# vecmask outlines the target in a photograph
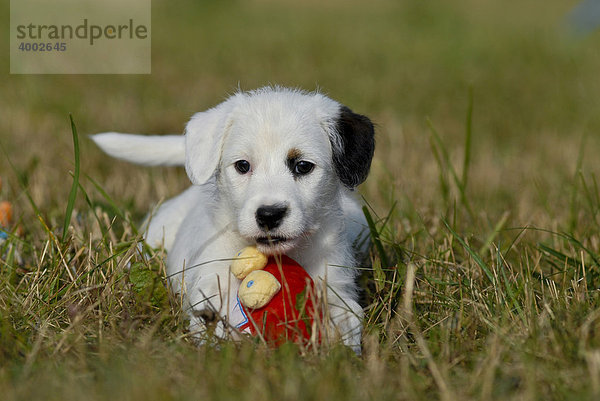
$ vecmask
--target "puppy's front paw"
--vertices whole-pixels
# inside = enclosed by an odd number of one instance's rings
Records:
[[[190,324],[189,326],[190,332],[197,339],[201,339],[212,336],[225,339],[231,337],[234,331],[228,321],[227,307],[231,302],[227,280],[222,278],[218,273],[212,273],[201,278],[195,282],[193,286],[188,287]]]
[[[198,318],[203,320],[205,325],[210,325],[215,323],[218,319],[218,315],[215,311],[208,309],[204,309],[202,310],[195,310],[192,312],[194,316]]]
[[[217,314],[217,315],[221,313],[223,302],[227,294],[227,280],[222,280],[218,274],[212,273],[198,279],[192,286],[188,286],[188,296],[191,304],[190,306],[193,311],[211,311]]]
[[[359,304],[352,300],[347,300],[343,304],[339,297],[335,296],[330,296],[328,300],[331,319],[335,328],[335,336],[343,341],[344,344],[352,349],[356,354],[360,355],[361,351],[362,325],[363,311]]]

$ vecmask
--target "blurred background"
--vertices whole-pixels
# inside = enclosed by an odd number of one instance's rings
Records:
[[[444,1],[340,0],[321,1],[255,0],[243,1],[153,0],[152,5],[152,75],[9,75],[9,58],[0,60],[4,72],[0,78],[0,140],[15,168],[10,166],[5,156],[0,158],[0,174],[5,183],[3,197],[24,199],[16,177],[24,178],[37,205],[52,219],[61,217],[71,184],[69,171],[73,169],[73,148],[68,116],[71,112],[81,135],[82,171],[101,184],[112,198],[139,218],[155,203],[189,185],[182,169],[139,168],[105,157],[84,135],[111,130],[155,134],[179,133],[193,113],[211,107],[238,89],[246,90],[272,84],[320,90],[358,112],[370,116],[377,125],[377,150],[370,178],[360,191],[378,212],[385,214],[395,202],[398,211],[437,215],[456,202],[456,189],[440,155],[445,153],[460,176],[463,164],[469,105],[472,98],[472,137],[467,191],[474,213],[493,223],[507,211],[513,224],[547,226],[567,224],[577,170],[593,185],[600,168],[598,133],[600,129],[600,35],[592,28],[574,29],[568,25],[577,2],[531,0],[486,2],[471,0]],[[0,43],[2,53],[8,55],[8,40]],[[433,126],[441,141],[433,139]],[[8,31],[8,21],[3,19],[4,31]],[[5,1],[2,14],[9,15]]]

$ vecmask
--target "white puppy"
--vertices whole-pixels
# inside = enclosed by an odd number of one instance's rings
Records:
[[[364,256],[368,234],[361,208],[352,191],[367,177],[374,149],[374,129],[370,120],[321,94],[276,87],[268,87],[253,91],[235,94],[214,108],[195,114],[185,128],[185,134],[158,137],[112,133],[97,134],[91,138],[106,152],[117,158],[148,165],[184,165],[193,185],[180,195],[165,202],[149,220],[145,237],[148,244],[155,247],[163,245],[168,252],[167,267],[174,289],[184,294],[191,321],[189,329],[201,332],[205,327],[207,316],[218,312],[217,335],[225,336],[241,322],[237,300],[238,280],[229,274],[230,261],[244,246],[255,245],[265,254],[285,253],[302,265],[316,282],[325,282],[330,317],[337,334],[356,351],[360,352],[362,311],[357,301],[356,265]]]

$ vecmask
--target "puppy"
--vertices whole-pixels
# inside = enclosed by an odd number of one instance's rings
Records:
[[[94,135],[92,139],[107,153],[114,157],[146,165],[184,165],[193,185],[181,194],[163,203],[147,221],[144,240],[152,247],[163,246],[168,251],[167,266],[173,289],[183,294],[190,319],[190,330],[200,333],[206,329],[206,316],[219,316],[215,331],[220,336],[237,336],[235,329],[241,319],[237,300],[238,280],[230,276],[229,265],[239,250],[248,245],[256,245],[264,254],[286,254],[301,264],[317,284],[322,282],[333,329],[345,344],[360,353],[362,310],[358,303],[358,290],[355,281],[358,261],[362,261],[368,246],[368,233],[362,210],[352,191],[367,178],[374,150],[374,129],[370,120],[322,94],[277,87],[266,87],[254,91],[237,93],[212,109],[195,114],[187,124],[184,135],[151,136],[111,133]]]

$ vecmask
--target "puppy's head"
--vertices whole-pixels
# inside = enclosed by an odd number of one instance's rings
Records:
[[[353,189],[367,177],[374,149],[374,129],[369,119],[318,93],[306,93],[287,89],[269,88],[246,93],[237,94],[215,108],[195,115],[186,127],[186,169],[192,182],[199,185],[216,175],[221,200],[228,209],[241,236],[254,243],[265,253],[284,253],[299,245],[320,227],[330,214],[340,214],[338,199],[343,188]]]

